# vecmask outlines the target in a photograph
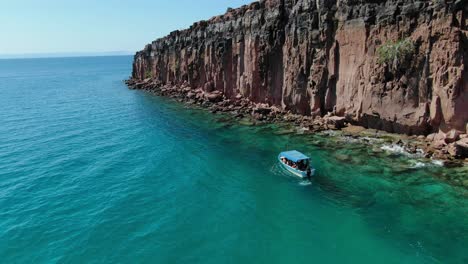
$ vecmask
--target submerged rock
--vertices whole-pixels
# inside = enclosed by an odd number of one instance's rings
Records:
[[[336,154],[334,157],[339,161],[344,162],[348,162],[352,160],[351,156],[343,154]]]
[[[239,124],[247,126],[252,126],[256,124],[251,120],[246,118],[242,118],[239,122]]]

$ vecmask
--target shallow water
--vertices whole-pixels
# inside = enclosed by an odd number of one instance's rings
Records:
[[[0,259],[5,263],[81,263],[85,262],[204,263],[462,263],[468,263],[468,195],[464,189],[448,185],[439,179],[465,173],[464,168],[448,169],[418,158],[391,151],[380,142],[363,143],[355,140],[326,134],[316,135],[298,135],[276,125],[244,126],[223,115],[213,115],[204,110],[190,109],[174,101],[127,89],[122,82],[131,72],[131,57],[102,57],[96,58],[14,60],[0,60],[0,209]],[[312,156],[317,173],[311,184],[289,176],[277,165],[276,154],[286,148],[295,148]]]

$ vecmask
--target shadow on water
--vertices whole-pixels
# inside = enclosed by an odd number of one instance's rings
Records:
[[[418,162],[400,154],[388,153],[381,150],[378,142],[369,142],[365,144],[327,135],[297,135],[293,129],[274,125],[244,126],[228,116],[220,115],[213,116],[201,110],[195,110],[190,113],[193,122],[184,125],[192,125],[203,131],[201,133],[217,139],[220,145],[231,149],[226,151],[233,155],[241,153],[256,165],[270,168],[269,173],[286,181],[308,189],[310,193],[321,192],[322,198],[332,202],[338,206],[349,208],[359,214],[376,236],[393,241],[404,251],[413,252],[423,255],[434,256],[433,262],[442,262],[446,258],[450,258],[452,263],[462,263],[468,261],[465,247],[468,242],[468,206],[466,190],[448,185],[438,180],[437,175],[441,173],[450,174],[450,169],[430,165],[418,167],[413,165]],[[299,150],[311,156],[313,165],[318,169],[311,184],[287,175],[276,163],[276,154],[286,148]]]

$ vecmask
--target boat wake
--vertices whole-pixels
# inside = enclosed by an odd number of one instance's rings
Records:
[[[312,182],[308,180],[302,180],[304,181],[300,181],[299,184],[301,186],[308,186],[312,184]]]
[[[287,179],[289,181],[293,180],[291,181],[297,182],[298,177],[293,176],[285,172],[285,171],[281,166],[279,163],[276,163],[271,167],[270,172],[273,173],[275,175],[283,177]],[[299,179],[298,185],[301,186],[308,186],[312,184],[313,183],[309,180],[305,179]]]

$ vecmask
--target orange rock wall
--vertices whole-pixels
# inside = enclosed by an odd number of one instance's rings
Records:
[[[180,85],[187,82],[193,89],[202,88],[207,91],[217,90],[223,92],[225,97],[235,99],[239,94],[255,102],[264,102],[305,115],[324,115],[329,112],[345,117],[353,123],[397,133],[427,134],[440,130],[445,132],[454,129],[466,134],[468,118],[468,33],[468,4],[466,0],[442,1],[379,0],[369,1],[345,0],[264,0],[236,9],[229,10],[226,14],[196,23],[187,30],[172,32],[169,36],[155,41],[136,54],[133,67],[133,78],[140,79],[152,78],[162,84]],[[377,48],[388,41],[394,41],[408,37],[415,45],[415,55],[399,63],[398,70],[378,62]]]

